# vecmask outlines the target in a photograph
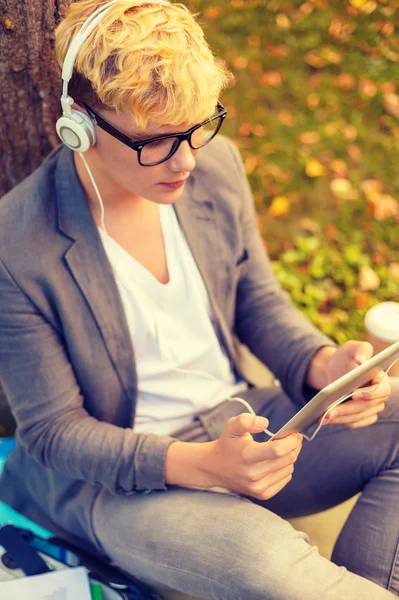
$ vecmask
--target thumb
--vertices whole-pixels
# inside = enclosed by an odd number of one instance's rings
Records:
[[[353,350],[355,350],[354,355],[354,359],[357,365],[363,364],[365,362],[373,356],[373,346],[368,342],[358,342]]]
[[[249,433],[258,433],[262,431],[268,427],[269,423],[268,419],[264,417],[260,417],[247,413],[243,413],[235,417],[233,417],[228,421],[227,428],[228,434],[232,437],[240,436],[244,436]]]

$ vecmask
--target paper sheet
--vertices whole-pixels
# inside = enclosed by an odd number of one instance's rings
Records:
[[[27,577],[21,579],[0,583],[0,600],[91,600],[90,588],[86,568],[79,567]]]

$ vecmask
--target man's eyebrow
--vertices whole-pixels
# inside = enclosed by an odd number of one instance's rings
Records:
[[[139,142],[141,141],[145,141],[153,138],[160,137],[164,135],[169,135],[169,133],[146,133],[141,134],[135,133],[137,134],[133,134],[129,137],[134,140]]]

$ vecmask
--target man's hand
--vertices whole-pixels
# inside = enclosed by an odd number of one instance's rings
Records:
[[[191,488],[209,489],[221,487],[240,494],[266,500],[275,495],[285,487],[292,478],[295,463],[302,447],[302,436],[298,434],[291,434],[282,439],[269,442],[255,442],[251,434],[260,433],[268,426],[268,420],[263,417],[257,417],[248,413],[244,413],[229,419],[221,436],[216,441],[201,443],[182,442],[176,441],[169,446],[166,456],[165,467],[165,480],[167,484]]]
[[[269,421],[264,417],[257,417],[246,412],[230,419],[227,423],[224,431],[211,449],[205,469],[214,485],[224,487],[241,494],[263,500],[270,499],[285,487],[292,478],[294,466],[302,447],[302,436],[298,434],[291,434],[280,440],[259,443],[254,441],[251,433],[259,433],[268,427]]]
[[[388,378],[374,391],[370,391],[375,389],[386,373],[380,371],[371,381],[369,385],[356,390],[351,399],[339,405],[330,412],[325,419],[325,423],[336,424],[344,424],[353,429],[369,426],[378,420],[378,414],[384,410],[385,404],[391,393],[391,389]],[[327,384],[334,381],[372,357],[374,348],[368,342],[348,341],[334,353],[329,355],[326,361],[325,369]]]

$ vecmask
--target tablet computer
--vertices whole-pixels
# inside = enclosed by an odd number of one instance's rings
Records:
[[[321,390],[297,413],[277,432],[271,437],[269,441],[276,439],[282,438],[293,432],[302,432],[317,421],[329,408],[336,400],[347,395],[371,381],[378,372],[387,368],[399,358],[399,341],[389,347],[330,384]]]

